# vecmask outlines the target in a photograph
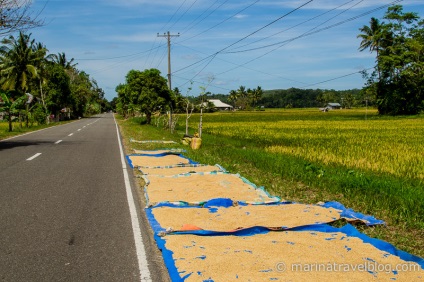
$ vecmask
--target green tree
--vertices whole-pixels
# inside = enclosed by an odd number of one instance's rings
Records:
[[[70,79],[64,68],[62,66],[55,64],[50,64],[46,66],[47,80],[44,90],[46,97],[46,106],[49,112],[53,113],[56,116],[58,116],[62,108],[70,107],[72,103],[71,91],[70,86]]]
[[[37,66],[44,57],[45,51],[41,49],[34,49],[34,40],[31,40],[30,36],[20,32],[18,39],[12,35],[2,40],[2,45],[0,48],[0,55],[1,83],[3,90],[14,90],[22,94],[29,90],[30,80],[37,78]]]
[[[423,81],[424,73],[423,62],[424,58],[423,53],[423,29],[424,23],[421,21],[416,13],[407,13],[403,12],[403,7],[399,5],[389,7],[384,17],[387,22],[383,22],[379,24],[378,33],[379,43],[377,60],[374,72],[378,74],[365,75],[367,82],[365,86],[369,91],[375,93],[375,101],[380,114],[388,114],[392,115],[407,114],[407,115],[419,113],[423,108],[423,102],[424,96],[423,89],[424,85]],[[366,42],[362,41],[361,46],[366,46]]]
[[[384,31],[383,26],[378,19],[372,17],[369,26],[363,26],[360,30],[362,33],[357,36],[357,37],[362,39],[359,49],[361,52],[367,49],[371,52],[376,52],[377,71],[380,78],[381,76],[378,63],[379,59],[379,54],[383,47],[383,43],[386,39],[387,35]]]
[[[66,55],[63,51],[62,53],[54,54],[53,53],[51,58],[53,62],[59,65],[68,70],[71,69],[75,69],[77,63],[74,63],[74,58],[71,58],[69,61],[66,57]]]
[[[235,110],[236,106],[236,103],[238,99],[238,95],[237,91],[233,90],[231,90],[229,94],[229,98],[228,98],[229,100],[232,104]]]
[[[16,38],[12,35],[2,40],[2,45],[0,48],[0,82],[2,90],[10,91],[10,93],[16,93],[20,97],[30,90],[31,80],[34,81],[38,75],[37,71],[37,67],[44,56],[45,52],[43,49],[34,48],[35,44],[34,40],[31,40],[30,36],[20,32],[18,38]],[[28,128],[28,118],[29,114],[27,106],[26,115],[26,124]]]
[[[256,106],[258,102],[262,98],[263,92],[262,88],[259,86],[257,86],[257,88],[252,90],[251,98],[253,106],[253,107],[257,107]]]
[[[238,90],[236,90],[237,94],[237,99],[236,104],[241,110],[245,110],[248,106],[249,104],[249,92],[246,88],[245,86],[240,86]]]
[[[129,71],[126,77],[126,83],[117,87],[119,98],[123,104],[122,107],[128,108],[131,104],[138,105],[140,112],[145,113],[147,124],[151,124],[151,120],[152,114],[156,111],[166,109],[172,102],[172,97],[171,92],[168,88],[166,79],[162,77],[160,71],[156,69],[147,69],[143,71],[133,70]]]
[[[40,60],[36,62],[37,73],[36,82],[39,92],[39,97],[41,101],[44,112],[44,119],[38,118],[39,123],[49,123],[49,115],[46,103],[46,99],[44,91],[43,86],[47,84],[47,79],[48,75],[46,67],[50,63],[51,55],[47,55],[48,49],[42,43],[38,43],[33,46],[34,52],[40,52]],[[42,115],[40,111],[38,111],[38,115]]]

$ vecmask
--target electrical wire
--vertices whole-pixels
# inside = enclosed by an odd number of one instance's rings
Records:
[[[307,86],[301,88],[304,89],[309,88],[309,87],[321,84],[332,81],[336,80],[353,75],[357,74],[361,74],[364,71],[370,70],[375,68],[373,67],[365,69],[358,71],[344,75],[333,78],[327,80],[312,84],[307,85]]]
[[[177,42],[184,42],[201,35],[213,29],[229,20],[233,18],[237,15],[243,12],[257,3],[261,1],[260,0],[256,0],[256,1],[250,4],[246,7],[239,11],[227,18],[218,23],[211,27],[195,35],[184,39]]]
[[[196,26],[202,22],[216,11],[221,7],[229,1],[227,0],[226,0],[219,5],[207,15],[200,20],[200,21],[193,25],[190,25],[194,22],[202,15],[219,1],[220,0],[217,0],[206,10],[198,17],[185,29],[184,29],[182,33],[184,33],[188,31]]]
[[[190,65],[173,72],[174,73],[180,72],[180,71],[190,67],[210,58],[214,58],[220,53],[246,39],[264,29],[284,18],[305,6],[310,3],[314,1],[315,0],[309,0],[309,1],[305,3],[285,14],[276,19],[262,27],[247,35],[233,43],[211,55]],[[212,60],[208,63],[209,64]]]
[[[175,26],[175,24],[179,22],[183,16],[187,15],[186,14],[194,5],[195,4],[199,1],[197,0],[195,0],[189,7],[177,20],[177,21],[172,24],[169,29],[170,29]]]
[[[246,44],[241,46],[236,47],[233,49],[231,50],[235,50],[240,49],[245,47],[259,42],[270,38],[280,34],[288,31],[297,27],[305,24],[309,22],[319,18],[335,10],[339,9],[344,6],[352,2],[357,1],[355,0],[351,0],[341,5],[327,11],[309,19],[300,23],[283,30],[271,35]],[[362,2],[364,0],[360,1]]]
[[[357,19],[370,14],[387,7],[399,2],[404,1],[402,0],[397,0],[379,7],[356,16],[325,27],[314,31],[308,32],[298,36],[279,42],[259,47],[253,48],[237,51],[228,51],[223,53],[229,54],[240,53],[263,49],[271,47],[278,45],[285,44],[289,42],[318,33],[341,25],[346,23]]]

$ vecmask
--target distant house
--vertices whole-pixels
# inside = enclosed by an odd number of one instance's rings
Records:
[[[213,104],[215,109],[220,110],[232,110],[233,108],[234,107],[228,104],[224,103],[218,99],[211,99],[207,101]]]
[[[337,103],[328,103],[326,107],[326,108],[331,109],[339,109],[341,108],[341,104]]]

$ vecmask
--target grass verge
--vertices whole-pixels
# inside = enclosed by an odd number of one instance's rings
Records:
[[[39,125],[34,125],[29,127],[25,127],[25,125],[21,126],[20,127],[20,123],[13,123],[13,131],[9,132],[8,122],[3,121],[5,122],[0,122],[0,140],[6,139],[26,133],[58,125],[66,123],[68,123],[71,121],[66,121],[50,123],[49,125],[45,124]]]

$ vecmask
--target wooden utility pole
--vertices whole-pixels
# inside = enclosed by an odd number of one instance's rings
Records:
[[[168,50],[168,86],[170,90],[172,90],[171,77],[171,37],[178,37],[180,36],[179,32],[177,35],[171,35],[169,31],[168,32],[163,34],[164,35],[157,34],[158,37],[165,37],[167,38]]]
[[[171,35],[169,31],[168,32],[161,35],[158,33],[157,34],[158,37],[165,37],[167,38],[168,52],[168,86],[170,91],[172,91],[171,76],[171,37],[178,37],[180,36],[179,32],[177,35]],[[173,133],[172,116],[172,105],[170,105],[169,120],[168,122],[171,133]]]

